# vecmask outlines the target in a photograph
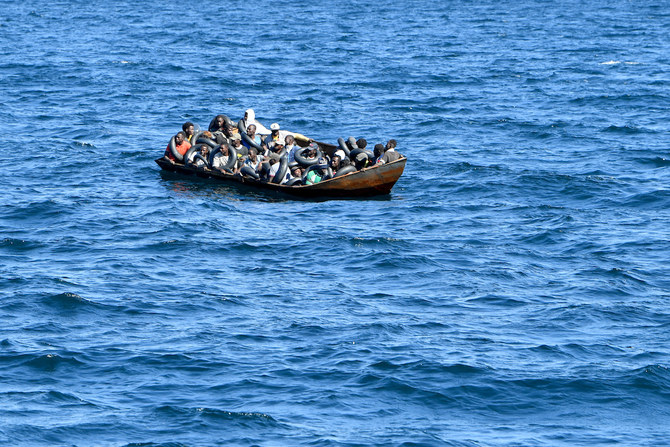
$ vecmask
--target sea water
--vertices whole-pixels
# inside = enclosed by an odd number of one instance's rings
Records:
[[[523,446],[670,445],[670,9],[666,1],[386,1],[128,2],[27,0],[2,2],[0,16],[0,95],[4,148],[0,221],[0,445],[151,446]],[[250,106],[266,127],[274,122],[320,141],[335,143],[338,137],[365,137],[370,147],[394,137],[408,162],[391,195],[365,200],[300,200],[164,172],[153,162],[186,120],[205,128],[217,113],[238,120]]]

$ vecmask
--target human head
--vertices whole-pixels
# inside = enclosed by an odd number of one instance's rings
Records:
[[[332,157],[331,164],[331,168],[336,169],[340,167],[341,159],[339,155],[335,155]]]
[[[291,170],[291,175],[294,177],[301,177],[302,175],[302,171],[300,167],[301,166],[294,166]]]
[[[384,146],[380,143],[379,143],[374,146],[374,156],[377,157],[381,156],[384,152]]]
[[[183,143],[185,139],[185,133],[182,131],[181,131],[177,133],[174,138],[175,140],[175,144],[179,145]]]
[[[232,136],[232,145],[237,148],[238,147],[241,145],[241,140],[240,136],[236,134]]]
[[[397,143],[395,139],[391,139],[387,142],[386,146],[386,150],[392,149],[396,147]]]
[[[253,109],[247,109],[245,112],[245,120],[248,121],[254,121],[255,119],[255,113]]]
[[[284,144],[279,141],[277,141],[274,146],[273,151],[277,153],[281,152],[284,148]]]
[[[271,132],[273,135],[277,135],[280,129],[280,125],[277,123],[272,123],[270,127],[271,131]]]
[[[225,121],[223,115],[217,115],[215,118],[215,122],[217,129],[219,129],[223,127]]]
[[[182,129],[187,136],[190,136],[194,134],[194,125],[192,122],[188,121],[182,125]]]
[[[247,134],[250,135],[255,135],[256,130],[256,126],[252,124],[247,127]]]
[[[208,145],[206,145],[206,144],[202,146],[200,150],[201,154],[206,157],[209,153],[210,149]]]
[[[287,135],[285,138],[285,145],[287,146],[291,145],[295,143],[295,140],[293,136],[291,135]]]
[[[229,154],[229,149],[227,144],[222,144],[220,148],[220,151],[223,156],[228,156]]]
[[[249,148],[249,153],[248,151],[249,156],[251,159],[255,159],[257,154],[257,150],[256,149],[252,147],[253,148]]]
[[[358,147],[358,148],[363,149],[367,146],[367,141],[363,138],[361,138],[357,140],[356,143]]]

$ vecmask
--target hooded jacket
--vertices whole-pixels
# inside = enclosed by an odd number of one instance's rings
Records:
[[[239,120],[238,125],[238,129],[242,132],[246,132],[248,126],[252,124],[256,126],[256,134],[261,135],[268,135],[272,132],[255,119],[255,113],[253,109],[248,109],[244,112],[247,116],[246,120],[243,118]]]

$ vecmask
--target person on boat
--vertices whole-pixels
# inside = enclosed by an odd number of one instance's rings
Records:
[[[267,136],[264,140],[265,145],[269,147],[269,148],[278,142],[283,140],[280,139],[280,125],[277,123],[272,123],[270,127],[271,131],[270,135]]]
[[[213,157],[212,164],[212,168],[219,171],[223,173],[228,172],[223,169],[228,163],[230,159],[229,154],[230,156],[229,148],[227,144],[222,144],[219,152]],[[237,166],[233,165],[233,172],[236,172],[236,167]]]
[[[179,154],[183,156],[186,152],[190,149],[191,145],[188,141],[185,141],[186,136],[184,132],[180,130],[174,137],[175,148]],[[173,163],[177,161],[170,151],[170,143],[168,145],[165,152],[165,156]]]
[[[266,178],[267,181],[271,181],[277,173],[281,165],[281,164],[280,160],[274,158],[270,158],[269,163],[270,168],[269,169],[265,178]],[[277,155],[275,154],[270,154],[273,155]]]
[[[219,144],[228,143],[226,124],[225,117],[222,115],[217,115],[214,119],[209,128],[208,131],[212,133],[214,140]]]
[[[306,159],[311,160],[316,158],[317,156],[318,146],[315,142],[311,142],[305,151],[303,155]]]
[[[192,146],[193,146],[199,143],[197,142],[204,143],[206,139],[210,140],[210,143],[214,143],[216,139],[212,132],[206,131],[204,131],[197,136],[197,141],[192,141]]]
[[[301,178],[302,174],[302,170],[298,167],[297,166],[291,169],[287,169],[287,171],[284,177],[280,182],[280,184],[285,184],[289,182],[291,180],[295,178]]]
[[[332,158],[330,165],[331,168],[333,173],[337,172],[342,166],[341,163],[341,158],[339,155],[335,154]]]
[[[259,122],[255,119],[255,113],[253,109],[246,109],[244,116],[238,123],[238,127],[240,130],[247,129],[249,125],[253,124],[256,128],[258,133],[261,135],[268,135],[272,132],[269,130]]]
[[[379,143],[374,146],[374,150],[373,152],[375,159],[375,164],[381,164],[382,162],[382,157],[384,153],[384,147],[385,146],[380,143]]]
[[[224,131],[225,123],[225,119],[223,115],[217,115],[209,127],[208,131],[213,132],[222,132]]]
[[[295,144],[296,135],[305,140],[308,140],[305,136],[297,133],[291,132],[285,130],[281,130],[279,123],[273,123],[271,126],[271,134],[264,139],[264,143],[269,147],[276,143],[281,142],[282,144],[287,143],[287,139],[290,135],[292,144]]]
[[[257,150],[253,147],[249,149],[248,157],[244,160],[243,165],[251,167],[254,171],[258,173],[264,158],[262,155],[258,155]]]
[[[257,127],[256,129],[256,125],[252,124],[247,127],[247,131],[246,132],[250,139],[260,146],[262,146],[262,143],[261,136],[256,134]],[[251,146],[248,142],[244,141],[242,143],[245,147],[250,148],[251,148]]]
[[[224,130],[224,134],[228,139],[230,143],[231,138],[236,135],[240,136],[239,130],[237,128],[232,122],[229,121],[225,123]]]
[[[305,181],[305,185],[310,185],[315,184],[321,181],[325,175],[324,170],[320,168],[315,168],[308,171]]]
[[[234,134],[231,138],[230,146],[234,149],[238,157],[238,162],[242,158],[248,155],[248,148],[242,145],[241,138],[239,134]]]
[[[210,150],[209,145],[203,144],[200,149],[192,152],[189,156],[188,163],[198,168],[203,168],[207,167],[207,163],[202,159],[206,160],[208,159]],[[198,153],[201,157],[195,157]]]
[[[364,153],[359,153],[358,155],[357,153],[355,160],[354,159],[354,164],[357,170],[361,170],[368,166],[368,162],[369,162],[368,156]]]
[[[285,148],[288,155],[288,159],[289,163],[295,162],[295,153],[302,148],[295,143],[295,139],[293,135],[287,135],[285,138]]]
[[[291,172],[292,177],[299,178],[301,178],[304,173],[304,169],[301,166],[297,165],[290,169],[290,174]]]
[[[366,139],[362,138],[361,138],[356,141],[356,143],[357,147],[361,149],[365,149],[367,145],[367,143]]]
[[[334,154],[335,155],[339,156],[342,161],[346,159],[347,160],[349,159],[344,151],[344,150],[338,147]]]
[[[268,181],[273,178],[277,171],[279,167],[281,159],[280,154],[275,150],[281,151],[284,147],[281,145],[276,145],[270,149],[266,149],[265,154],[264,160],[262,164],[260,169],[260,173],[262,178]]]
[[[187,121],[182,125],[182,129],[186,136],[185,140],[192,144],[194,143],[191,140],[194,133],[195,132],[193,123],[189,121]]]
[[[384,153],[381,159],[380,163],[383,164],[392,162],[402,158],[402,155],[395,150],[397,143],[395,139],[391,139],[387,142]]]
[[[276,141],[270,148],[271,155],[276,155],[278,159],[279,158],[281,157],[282,153],[284,150],[284,143],[281,141]]]

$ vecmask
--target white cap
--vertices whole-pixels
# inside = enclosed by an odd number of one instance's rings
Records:
[[[271,130],[279,130],[280,128],[279,124],[277,123],[272,123],[270,127]]]

